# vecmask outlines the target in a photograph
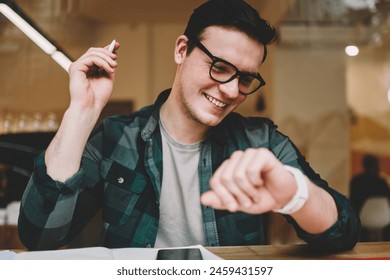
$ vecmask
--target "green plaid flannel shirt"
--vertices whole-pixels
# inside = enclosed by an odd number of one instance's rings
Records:
[[[170,93],[169,89],[161,94],[154,105],[146,107],[128,116],[113,116],[103,121],[92,133],[84,152],[79,172],[63,183],[53,181],[46,173],[43,153],[37,157],[35,167],[23,197],[19,219],[19,232],[22,242],[31,250],[57,248],[64,245],[77,235],[101,207],[104,232],[104,246],[112,248],[123,247],[153,247],[157,235],[159,216],[159,201],[163,169],[161,136],[158,123],[159,109]],[[201,194],[209,189],[209,180],[218,166],[236,150],[244,150],[250,147],[265,147],[272,151],[282,163],[300,168],[314,183],[328,191],[335,199],[338,209],[338,221],[323,234],[311,235],[302,230],[290,216],[285,216],[297,232],[298,236],[307,242],[314,249],[327,251],[352,248],[358,240],[360,225],[359,219],[344,196],[332,189],[312,169],[289,139],[278,131],[272,121],[264,118],[245,118],[236,113],[232,113],[213,129],[212,133],[201,145],[200,159],[198,168]],[[240,212],[232,213],[202,206],[203,224],[207,246],[256,245],[265,244],[265,215],[252,215]]]

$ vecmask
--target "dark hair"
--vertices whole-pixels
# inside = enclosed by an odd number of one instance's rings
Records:
[[[209,0],[194,10],[190,18],[184,33],[189,38],[188,53],[189,53],[193,50],[194,44],[190,38],[200,40],[203,33],[206,28],[212,26],[221,26],[233,28],[243,32],[251,38],[264,45],[264,53],[263,62],[267,55],[267,50],[266,45],[271,43],[275,40],[276,34],[275,28],[267,21],[260,17],[259,13],[252,7],[242,0]]]
[[[362,163],[365,170],[370,171],[375,171],[379,170],[379,159],[375,155],[367,154],[363,157],[363,159]]]

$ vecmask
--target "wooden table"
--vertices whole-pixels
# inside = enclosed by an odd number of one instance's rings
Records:
[[[18,229],[16,225],[0,225],[0,250],[9,249],[25,250],[26,249],[21,242],[19,238]]]
[[[324,260],[331,259],[390,259],[390,242],[368,242],[366,243],[358,243],[354,249],[331,254],[316,254],[310,251],[307,245],[303,244],[285,245],[274,245],[252,246],[224,247],[207,247],[208,250],[224,259],[231,260],[253,260],[257,259],[268,260],[289,260],[293,259],[297,260],[314,259],[312,260],[320,259]]]

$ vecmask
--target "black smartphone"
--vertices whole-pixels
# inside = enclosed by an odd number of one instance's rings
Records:
[[[157,260],[203,260],[202,255],[200,249],[196,248],[184,248],[182,249],[162,249],[158,250],[157,256]]]

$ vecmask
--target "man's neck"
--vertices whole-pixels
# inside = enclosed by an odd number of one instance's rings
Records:
[[[162,106],[160,112],[160,117],[163,124],[165,128],[171,137],[176,141],[180,143],[187,144],[191,144],[199,142],[203,140],[206,136],[210,128],[190,118],[184,114],[174,106],[173,107],[172,100],[168,99]]]

